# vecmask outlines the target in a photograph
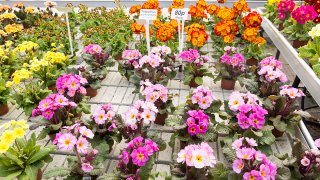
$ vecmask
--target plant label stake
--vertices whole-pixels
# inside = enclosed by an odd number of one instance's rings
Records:
[[[173,8],[171,12],[171,19],[176,19],[178,22],[178,31],[179,47],[179,53],[181,53],[183,48],[183,38],[184,26],[184,22],[188,17],[188,9],[186,8],[181,9],[177,9]],[[180,29],[180,20],[182,22],[182,26]]]
[[[66,17],[67,28],[68,32],[69,42],[70,47],[71,55],[74,56],[73,47],[72,39],[71,34],[69,22],[68,15],[69,12],[72,12],[72,9],[68,7],[56,7],[57,10],[61,12],[65,13]]]
[[[148,55],[150,55],[150,35],[149,28],[150,20],[156,20],[157,18],[157,10],[151,9],[142,9],[141,8],[140,13],[139,19],[144,20],[146,20],[145,28],[146,32],[146,39],[147,43]]]

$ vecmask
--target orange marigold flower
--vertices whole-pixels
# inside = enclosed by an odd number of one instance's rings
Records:
[[[232,8],[225,7],[221,7],[217,12],[217,16],[222,19],[225,20],[231,20],[235,19],[237,14],[236,15],[236,11]]]
[[[233,8],[236,10],[238,14],[248,12],[250,11],[250,9],[246,1],[247,0],[240,0],[238,1],[233,4]]]
[[[231,34],[228,35],[223,37],[223,41],[226,43],[232,43],[235,39],[235,35]]]
[[[15,3],[13,6],[20,9],[25,5],[21,2],[18,2],[20,3]]]
[[[178,24],[177,20],[172,20],[168,23],[171,25],[173,29],[178,30]],[[182,25],[181,23],[180,26]]]
[[[158,0],[149,0],[142,5],[142,9],[158,9],[159,5],[159,4]]]
[[[188,31],[188,36],[187,41],[192,43],[192,45],[198,47],[202,47],[208,39],[208,35],[204,30],[196,29],[191,30],[193,31]]]
[[[243,32],[242,38],[245,40],[250,41],[248,42],[252,42],[257,38],[258,34],[258,29],[256,28],[246,28]]]
[[[141,5],[135,5],[130,7],[129,12],[130,14],[139,13],[141,9]]]
[[[254,12],[249,13],[248,15],[244,17],[241,21],[245,26],[246,27],[260,28],[261,22],[262,24],[262,19],[259,13],[258,13],[254,11]]]
[[[266,42],[266,40],[262,37],[260,36],[256,38],[253,40],[253,43],[261,46],[265,44]]]
[[[239,28],[237,24],[233,21],[223,21],[219,22],[219,23],[215,25],[214,30],[215,35],[219,36],[223,36],[223,37],[228,35],[230,34],[234,34],[238,33]]]
[[[201,6],[196,6],[190,5],[189,10],[189,12],[188,12],[191,16],[193,18],[207,18],[207,14],[205,12],[206,9]]]
[[[6,25],[4,29],[6,30],[4,31],[8,34],[15,33],[22,31],[23,27],[22,25],[18,24],[9,24],[7,25]]]
[[[12,8],[10,6],[6,5],[0,5],[0,12],[7,11],[11,10]]]
[[[187,33],[190,34],[191,34],[192,31],[196,29],[199,30],[205,30],[205,26],[198,23],[194,23],[190,25],[185,27],[185,31],[189,32]]]
[[[198,0],[196,4],[196,6],[198,6],[204,9],[206,8],[207,4],[205,0]]]
[[[143,24],[139,24],[135,22],[131,25],[131,31],[136,34],[144,33],[145,32],[145,28]]]
[[[153,20],[153,25],[157,28],[161,26],[162,24],[161,20],[158,18],[155,20]]]
[[[217,12],[219,9],[219,7],[214,4],[212,4],[208,6],[207,7],[206,9],[208,13],[212,15],[217,13]]]
[[[217,0],[217,2],[222,4],[226,2],[226,0]]]
[[[173,39],[174,30],[172,26],[168,23],[166,23],[161,26],[160,26],[156,32],[156,38],[160,41],[165,42],[169,40]]]

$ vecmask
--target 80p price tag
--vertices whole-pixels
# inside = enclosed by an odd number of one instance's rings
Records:
[[[188,9],[184,8],[185,9],[177,9],[173,8],[171,12],[171,19],[182,20],[186,20],[188,16]]]

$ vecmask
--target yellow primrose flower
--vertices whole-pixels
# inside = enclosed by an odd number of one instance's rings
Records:
[[[51,63],[55,64],[56,63],[62,63],[67,60],[67,55],[66,57],[63,53],[57,52],[53,52],[49,51],[44,55],[44,59],[50,62]]]
[[[6,131],[2,134],[2,135],[0,139],[4,142],[8,144],[12,143],[16,138],[16,136],[14,132],[15,131],[8,130]]]
[[[28,14],[34,14],[35,12],[36,7],[29,7],[31,6],[25,8],[25,12]]]
[[[8,35],[7,34],[5,31],[1,30],[0,31],[0,36],[4,37]]]
[[[14,50],[15,51],[23,52],[30,51],[34,49],[36,49],[40,46],[39,45],[31,41],[25,41],[23,42],[17,46]]]
[[[6,152],[7,152],[7,151],[9,148],[9,144],[1,141],[0,144],[0,154],[2,154]]]
[[[56,43],[51,43],[51,47],[56,47]]]
[[[20,127],[16,128],[13,130],[17,138],[22,138],[26,133],[24,129]]]
[[[17,124],[22,128],[25,129],[25,130],[29,128],[29,125],[28,125],[26,120],[22,119],[18,121],[17,120]]]
[[[5,13],[1,15],[0,16],[0,20],[2,21],[8,19],[12,20],[13,19],[17,18],[17,16],[13,13]]]
[[[6,84],[6,87],[10,88],[13,84],[13,82],[12,81],[8,81]]]
[[[13,44],[13,42],[9,40],[10,41],[6,41],[5,44],[5,45],[7,48],[12,46]]]
[[[64,48],[65,46],[62,44],[59,45],[60,48]]]
[[[23,67],[26,68],[30,65],[26,63],[23,63]]]
[[[7,34],[17,33],[18,32],[22,31],[23,27],[22,25],[18,24],[9,24],[5,26],[5,30]]]
[[[278,5],[280,2],[280,0],[268,0],[268,5]]]

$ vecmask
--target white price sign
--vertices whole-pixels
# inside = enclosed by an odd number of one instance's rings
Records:
[[[141,8],[140,13],[139,19],[148,20],[156,20],[157,18],[157,10],[153,9],[142,9]]]
[[[182,20],[186,20],[188,16],[188,9],[184,8],[185,9],[177,9],[173,8],[171,12],[171,19]]]

